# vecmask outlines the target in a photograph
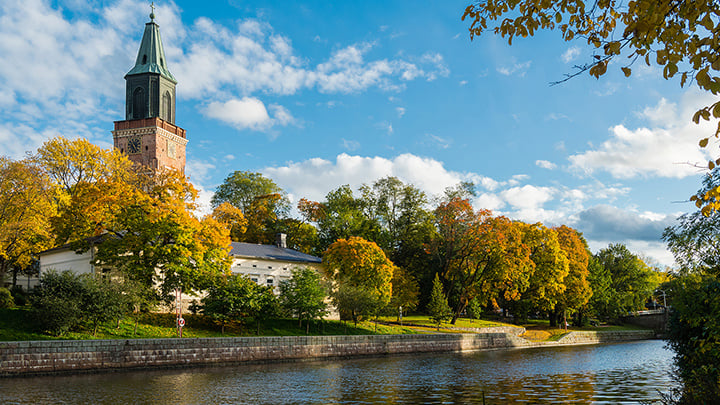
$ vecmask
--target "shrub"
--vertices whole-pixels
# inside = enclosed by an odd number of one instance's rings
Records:
[[[20,285],[15,285],[17,286],[12,287],[10,291],[13,297],[16,306],[21,307],[26,305],[27,303],[27,295],[26,293]]]
[[[4,288],[0,288],[0,308],[10,308],[14,306],[14,301],[10,291],[8,289]]]
[[[34,316],[41,330],[56,335],[60,335],[78,326],[82,319],[81,307],[84,287],[80,277],[69,271],[65,271],[61,273],[50,271],[41,277],[40,284],[33,292],[30,298]]]

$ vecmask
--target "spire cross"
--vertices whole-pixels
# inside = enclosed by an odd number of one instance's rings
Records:
[[[151,12],[150,16],[151,20],[154,20],[155,15],[154,14],[154,8],[155,10],[154,2],[151,2]]]

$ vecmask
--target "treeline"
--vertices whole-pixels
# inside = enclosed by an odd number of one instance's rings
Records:
[[[290,203],[284,191],[271,180],[258,173],[237,171],[228,176],[212,198],[215,218],[233,218],[228,222],[233,240],[254,243],[271,243],[276,232],[286,232],[290,247],[307,253],[323,256],[328,278],[335,279],[341,273],[366,266],[367,244],[373,245],[388,261],[368,269],[359,277],[341,277],[344,281],[338,285],[347,292],[352,290],[355,302],[367,286],[359,281],[384,274],[385,282],[369,289],[378,297],[359,306],[374,308],[376,312],[397,313],[398,309],[425,311],[431,295],[433,278],[438,275],[442,283],[444,294],[452,309],[452,322],[463,314],[479,316],[486,312],[500,311],[521,321],[531,317],[548,317],[553,325],[571,316],[575,324],[585,324],[591,316],[610,321],[644,307],[664,277],[622,245],[612,245],[593,256],[580,232],[565,225],[551,228],[539,223],[529,224],[494,215],[488,210],[475,210],[470,203],[474,195],[473,184],[463,183],[446,190],[443,196],[430,197],[413,185],[392,177],[381,178],[372,183],[361,186],[357,195],[347,184],[327,193],[324,201],[298,200],[297,209],[302,218],[289,218]],[[341,316],[357,319],[353,311],[344,311],[341,304]],[[337,259],[340,246],[344,251],[342,260]]]
[[[0,158],[0,278],[10,271],[15,285],[16,275],[36,270],[35,259],[41,250],[68,244],[77,251],[96,250],[92,263],[99,269],[108,269],[147,290],[147,303],[171,302],[176,288],[188,293],[217,289],[230,272],[229,242],[273,243],[276,233],[286,233],[291,248],[324,257],[324,278],[332,283],[329,293],[343,318],[357,320],[364,316],[426,309],[436,274],[442,284],[444,297],[452,308],[453,321],[463,314],[474,316],[499,311],[520,321],[535,316],[548,317],[554,325],[570,316],[580,325],[591,316],[609,320],[641,308],[659,282],[658,275],[622,245],[612,245],[593,256],[580,232],[566,226],[550,228],[540,223],[528,224],[472,208],[473,185],[465,182],[446,190],[442,196],[428,196],[416,187],[390,176],[362,186],[357,194],[347,185],[328,192],[324,201],[298,200],[299,219],[291,216],[291,205],[285,192],[270,179],[258,173],[239,171],[230,174],[212,197],[213,213],[199,219],[195,215],[197,193],[184,176],[174,172],[155,173],[133,166],[121,152],[99,148],[82,139],[71,141],[59,137],[46,142],[35,154],[19,161]]]

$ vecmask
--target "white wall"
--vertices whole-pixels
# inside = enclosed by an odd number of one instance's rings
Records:
[[[93,273],[93,267],[91,264],[92,256],[91,249],[79,254],[78,254],[71,250],[62,250],[58,251],[46,253],[40,256],[40,275],[41,275],[50,270],[55,270],[59,272],[69,270],[77,274]]]

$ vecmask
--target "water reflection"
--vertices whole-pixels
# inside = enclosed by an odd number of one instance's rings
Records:
[[[487,404],[526,403],[530,404],[571,403],[637,403],[658,398],[658,390],[667,391],[672,384],[670,377],[672,365],[671,352],[665,349],[661,340],[610,345],[466,353],[461,354],[421,355],[337,361],[161,371],[108,373],[90,375],[0,379],[0,404],[28,404],[47,403],[70,404],[86,403],[103,404],[129,403],[142,404],[369,404],[482,403],[483,394]]]

